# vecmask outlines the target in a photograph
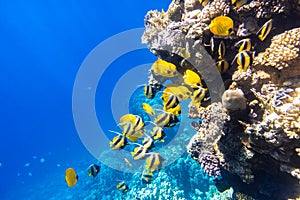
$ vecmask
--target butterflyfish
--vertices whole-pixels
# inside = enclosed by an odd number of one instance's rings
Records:
[[[155,140],[160,142],[164,142],[164,137],[166,136],[165,132],[164,132],[162,127],[156,126],[155,126],[150,133],[153,137],[154,139]]]
[[[158,60],[156,61],[155,61],[151,68],[152,71],[156,74],[162,76],[171,78],[172,77],[177,76],[178,72],[177,73],[177,69],[175,65],[169,62],[162,60]]]
[[[153,172],[149,171],[151,170],[144,170],[142,174],[142,183],[150,183],[152,180],[153,182],[154,176]]]
[[[88,168],[88,176],[96,177],[97,175],[100,171],[100,166],[95,164],[91,164]]]
[[[73,168],[68,168],[67,170],[66,168],[65,175],[65,180],[67,183],[68,187],[72,187],[75,186],[78,180],[78,176],[76,172]]]
[[[225,45],[223,41],[221,41],[219,45],[218,52],[218,59],[221,59],[219,60],[223,59],[226,51],[226,49]]]
[[[187,69],[184,73],[184,74],[183,78],[185,83],[193,88],[197,85],[203,86],[202,85],[201,80],[199,75],[195,72],[189,69]]]
[[[152,138],[150,136],[146,136],[143,140],[142,143],[143,147],[148,150],[149,150],[154,146],[154,142]]]
[[[243,39],[238,42],[233,46],[238,47],[239,47],[238,53],[239,52],[241,52],[245,50],[248,51],[252,50],[253,47],[252,47],[250,38],[246,38],[244,39]]]
[[[128,144],[125,136],[123,135],[117,135],[119,136],[115,136],[112,140],[112,141],[109,142],[110,148],[111,146],[112,150],[118,150],[122,149]]]
[[[142,159],[146,156],[147,150],[144,146],[140,145],[142,146],[135,147],[133,151],[132,153],[131,151],[131,154],[134,160],[137,160]]]
[[[154,89],[152,85],[148,84],[144,86],[144,94],[146,97],[147,98],[152,99],[154,96]]]
[[[120,181],[122,182],[119,182],[116,186],[117,189],[123,193],[124,193],[128,192],[129,188],[127,184],[126,186],[126,183],[124,181]]]
[[[162,97],[164,100],[164,96],[168,96],[167,97],[171,94],[173,94],[177,97],[179,101],[186,100],[189,98],[192,93],[186,86],[174,84],[168,84],[164,90],[163,89],[163,93]]]
[[[222,74],[226,72],[229,67],[229,64],[226,60],[222,59],[223,60],[219,60],[216,64],[220,73]]]
[[[155,115],[155,111],[153,109],[149,104],[145,103],[143,103],[142,106],[145,112],[150,115],[152,116]]]
[[[131,162],[126,158],[124,158],[126,164],[131,167],[133,166]]]
[[[254,52],[250,51],[243,51],[237,54],[232,62],[232,65],[234,61],[236,61],[238,66],[238,69],[241,71],[247,71],[248,67],[253,64],[252,63],[254,58]]]
[[[145,169],[151,171],[149,172],[154,172],[156,170],[161,168],[162,167],[162,163],[164,159],[161,157],[159,153],[150,153],[145,162]]]
[[[248,2],[246,1],[248,0],[232,0],[232,2],[231,0],[232,4],[239,8],[240,7]]]
[[[219,16],[215,18],[211,21],[211,22],[209,26],[211,32],[216,36],[226,37],[234,33],[233,28],[234,28],[234,24],[232,19],[230,17],[224,16]]]
[[[272,28],[272,19],[271,19],[265,23],[259,30],[256,34],[261,41],[264,41],[266,37],[267,37],[270,32]]]

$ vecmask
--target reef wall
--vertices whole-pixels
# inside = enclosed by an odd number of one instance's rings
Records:
[[[189,106],[189,117],[202,120],[197,124],[192,124],[197,132],[191,139],[187,151],[210,176],[218,177],[222,174],[223,179],[218,181],[219,188],[233,186],[237,196],[249,195],[257,199],[273,198],[277,199],[300,198],[300,56],[300,2],[296,0],[263,0],[241,1],[218,0],[210,1],[188,0],[172,0],[168,10],[160,12],[156,10],[148,12],[145,18],[145,25],[146,29],[141,41],[149,46],[150,51],[160,58],[175,64],[180,72],[190,68],[201,67],[205,69],[211,67],[217,68],[219,48],[221,42],[225,43],[226,53],[222,59],[227,60],[229,67],[222,74],[225,90],[224,94],[217,90],[213,91],[208,87],[210,95],[214,93],[220,96],[220,102],[202,103],[200,108],[192,103]],[[212,20],[219,16],[229,16],[234,22],[233,34],[223,37],[212,34],[210,27]],[[237,56],[239,52],[235,44],[248,37],[251,41],[251,54],[240,54],[245,57]],[[149,84],[163,83],[165,80],[150,72]],[[244,58],[249,60],[249,65],[243,70],[239,70],[237,65],[245,64]],[[195,63],[200,66],[194,66],[186,59],[191,57],[197,57]],[[202,80],[206,86],[216,78],[212,75],[209,79]],[[262,39],[257,36],[267,32],[266,37]],[[264,25],[272,20],[271,28]],[[210,74],[199,74],[206,79]],[[200,56],[194,51],[200,47]],[[201,49],[205,49],[208,53],[204,53]],[[216,63],[210,62],[212,58]]]

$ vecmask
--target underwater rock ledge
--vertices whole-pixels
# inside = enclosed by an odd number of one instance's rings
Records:
[[[191,48],[198,46],[207,50],[212,58],[217,62],[216,50],[212,50],[211,38],[213,37],[216,43],[224,42],[226,46],[225,60],[234,62],[237,52],[235,44],[242,39],[249,37],[253,45],[250,51],[255,51],[252,63],[244,70],[238,70],[235,64],[229,64],[229,68],[222,76],[226,89],[235,91],[239,89],[242,93],[241,102],[242,106],[236,105],[232,111],[227,105],[235,98],[230,92],[223,96],[223,105],[219,102],[197,108],[191,103],[189,107],[189,116],[203,121],[194,127],[198,132],[191,138],[187,151],[210,176],[217,177],[221,175],[225,177],[239,176],[241,182],[237,183],[236,179],[219,181],[220,184],[233,186],[236,196],[243,196],[244,193],[258,199],[267,198],[281,199],[300,198],[300,56],[300,3],[296,0],[251,0],[241,5],[233,4],[228,0],[203,1],[195,0],[173,0],[166,12],[149,11],[145,18],[145,30],[142,40],[157,57],[173,63],[177,66],[179,72],[195,68],[184,59],[190,57]],[[210,23],[214,18],[222,15],[230,17],[234,22],[234,35],[227,37],[218,37],[213,35],[210,30]],[[272,18],[273,27],[269,31],[265,40],[258,39],[257,33],[262,25]],[[165,81],[162,77],[157,77],[150,71],[149,84],[161,84]],[[199,64],[208,62],[205,56],[199,57]],[[217,67],[216,64],[209,63],[207,67]],[[210,77],[211,80],[203,81],[213,81],[215,77]],[[208,91],[215,93],[219,91]]]

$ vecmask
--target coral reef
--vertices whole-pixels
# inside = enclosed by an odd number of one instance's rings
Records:
[[[197,130],[197,134],[192,137],[187,147],[188,153],[197,161],[206,173],[213,177],[218,177],[224,173],[229,173],[240,178],[243,182],[238,184],[231,183],[237,191],[235,198],[241,198],[252,199],[251,195],[257,198],[295,198],[299,196],[300,148],[300,60],[299,56],[300,52],[300,8],[299,1],[275,0],[270,1],[260,0],[247,1],[244,5],[239,6],[231,4],[230,0],[214,0],[203,6],[198,0],[174,1],[170,5],[167,12],[150,11],[146,16],[145,24],[146,28],[142,40],[156,56],[175,64],[180,73],[186,69],[196,69],[186,59],[198,56],[195,63],[208,68],[217,66],[209,60],[213,58],[216,63],[219,58],[219,50],[215,50],[222,41],[226,47],[225,60],[232,62],[228,69],[222,76],[226,90],[222,98],[223,105],[219,102],[203,105],[199,108],[191,103],[189,107],[189,117],[202,120],[198,123],[193,123],[192,126]],[[214,18],[222,15],[231,17],[234,22],[234,34],[227,37],[214,36],[209,29],[209,25]],[[248,36],[252,43],[250,49],[252,57],[245,54],[237,58],[237,49],[234,44]],[[243,70],[238,70],[234,61],[238,58],[237,65],[245,64],[245,60],[249,61]],[[261,27],[266,35],[262,40],[256,35]],[[150,73],[151,80],[157,83],[162,83],[166,80],[161,80]],[[274,27],[266,27],[266,22],[271,19]],[[211,80],[202,80],[205,86],[215,78],[210,76]],[[244,185],[249,185],[248,191],[240,192]],[[262,176],[271,178],[272,184],[267,182]],[[208,88],[210,95],[219,91],[212,91]],[[194,52],[194,46],[199,50],[198,54]],[[209,77],[208,75],[199,73],[203,77]],[[177,80],[170,80],[176,83],[182,82]],[[206,49],[209,54],[205,53],[202,49]],[[284,184],[279,182],[284,180]]]

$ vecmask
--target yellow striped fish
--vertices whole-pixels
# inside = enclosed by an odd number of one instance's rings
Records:
[[[152,99],[154,96],[154,89],[152,85],[148,84],[144,86],[144,94],[147,98]]]
[[[145,169],[151,171],[149,172],[154,172],[156,170],[161,168],[162,167],[162,163],[164,159],[161,157],[159,153],[150,153],[146,160],[145,167]]]
[[[239,47],[238,53],[239,52],[241,52],[245,50],[248,51],[252,50],[253,48],[251,44],[251,42],[250,38],[247,38],[243,39],[238,42],[233,46],[238,47]]]
[[[153,137],[155,141],[156,140],[160,142],[164,142],[164,137],[166,136],[165,132],[164,132],[162,127],[156,126],[155,126],[150,133]]]
[[[241,71],[247,71],[248,67],[253,64],[252,63],[254,58],[254,52],[250,51],[243,51],[239,53],[235,56],[235,57],[232,63],[235,61],[237,62],[238,68]]]
[[[193,96],[191,98],[192,102],[197,105],[200,106],[202,101],[204,98],[206,94],[207,89],[200,87],[198,89],[194,91]]]
[[[259,30],[256,34],[261,41],[264,41],[266,37],[267,37],[270,32],[272,28],[272,19],[271,19],[265,23]]]
[[[119,182],[116,186],[117,189],[123,193],[124,193],[128,192],[129,188],[124,181],[120,181],[122,182]]]
[[[226,60],[222,59],[223,60],[219,60],[216,64],[220,73],[222,74],[226,72],[229,67],[229,64]]]
[[[221,41],[219,45],[218,52],[218,59],[221,59],[219,60],[223,59],[226,51],[226,49],[225,45],[223,41]]]
[[[136,160],[143,159],[146,155],[147,151],[146,147],[145,149],[142,145],[139,146],[134,148],[133,152],[131,152],[131,154],[134,160]]]
[[[122,149],[128,144],[126,139],[125,136],[121,135],[117,135],[119,136],[115,136],[109,144],[113,151],[114,150],[118,150]]]
[[[142,174],[142,183],[149,183],[154,179],[154,175],[153,172],[152,172],[148,170],[144,170]]]

